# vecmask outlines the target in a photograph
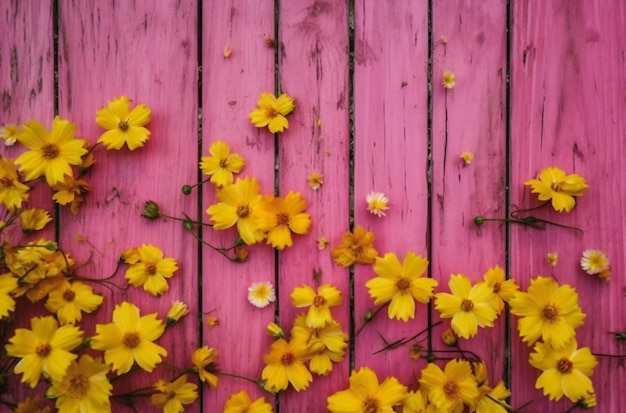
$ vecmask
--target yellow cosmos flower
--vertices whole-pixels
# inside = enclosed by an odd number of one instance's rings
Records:
[[[477,362],[472,364],[473,372],[480,394],[471,407],[470,411],[480,413],[506,413],[510,411],[510,407],[505,401],[511,394],[501,379],[494,388],[489,386],[489,382],[486,365],[482,362]]]
[[[18,140],[21,133],[19,126],[14,124],[4,124],[0,129],[0,137],[4,142],[5,146],[10,146],[14,145],[17,140]]]
[[[258,108],[251,112],[249,116],[254,126],[261,128],[267,126],[271,133],[283,132],[288,126],[288,121],[285,117],[295,109],[294,100],[285,93],[281,94],[277,99],[272,93],[262,93],[260,98],[257,104]]]
[[[262,282],[257,282],[252,284],[248,289],[248,301],[253,305],[258,308],[263,308],[276,300],[275,290],[272,284],[266,281]]]
[[[103,128],[108,130],[98,138],[98,143],[103,143],[107,149],[111,149],[120,150],[125,143],[131,151],[143,146],[148,139],[151,133],[145,126],[150,121],[151,115],[151,110],[144,104],[140,104],[130,111],[130,101],[125,95],[108,102],[108,107],[97,111],[96,122]]]
[[[550,200],[554,209],[559,212],[570,212],[576,202],[573,197],[583,195],[588,187],[584,178],[576,174],[566,175],[564,171],[557,167],[548,167],[540,173],[539,180],[535,179],[525,181],[524,185],[531,186],[533,193],[539,193],[538,199],[541,201],[546,201]]]
[[[20,221],[21,227],[23,232],[28,234],[34,231],[43,229],[47,223],[51,222],[52,220],[47,210],[40,208],[32,208],[23,210],[20,214]]]
[[[220,188],[233,182],[233,173],[239,173],[245,165],[245,160],[239,155],[235,153],[230,154],[230,148],[228,144],[220,141],[216,141],[210,146],[209,150],[210,156],[201,157],[200,168],[204,174],[210,176],[210,181]]]
[[[109,324],[96,324],[96,334],[91,340],[91,348],[104,351],[105,362],[112,366],[112,370],[119,375],[128,372],[136,361],[139,366],[150,373],[167,353],[165,349],[153,342],[163,334],[165,327],[163,323],[156,318],[158,314],[154,313],[141,317],[139,309],[132,303],[124,302],[115,306],[113,313],[113,322]]]
[[[509,302],[512,314],[521,317],[518,321],[518,330],[524,341],[531,345],[541,338],[546,342],[551,343],[555,349],[562,349],[575,335],[575,329],[581,325],[586,316],[581,310],[578,304],[578,293],[568,285],[559,286],[553,278],[539,276],[531,281],[527,292],[517,292]]]
[[[59,182],[63,182],[65,175],[73,175],[71,165],[79,165],[82,161],[81,157],[87,153],[81,140],[75,139],[76,125],[57,116],[53,121],[51,131],[47,130],[41,123],[33,120],[23,127],[25,132],[21,135],[20,140],[29,150],[18,157],[14,162],[20,165],[19,171],[25,174],[25,179],[29,181],[45,175],[47,183],[52,186]]]
[[[556,266],[558,263],[558,254],[554,252],[549,252],[546,256],[546,258],[548,262],[551,266]]]
[[[60,380],[54,380],[51,387],[46,393],[46,398],[56,399],[56,407],[60,413],[89,412],[111,412],[110,399],[112,386],[106,375],[109,371],[109,367],[99,361],[94,359],[88,355],[83,355],[78,362],[73,361],[68,368],[64,377]]]
[[[169,289],[166,278],[171,278],[174,272],[178,270],[178,266],[176,260],[172,258],[163,258],[163,253],[157,246],[145,244],[135,250],[138,257],[138,261],[130,265],[125,275],[130,285],[137,287],[143,286],[144,290],[155,296],[161,295]]]
[[[197,387],[196,383],[187,383],[187,375],[183,375],[171,382],[160,379],[155,385],[156,392],[150,396],[150,401],[153,406],[160,408],[166,413],[179,413],[184,411],[184,405],[193,403],[198,398]]]
[[[513,279],[505,280],[505,274],[503,269],[497,265],[487,270],[487,271],[483,276],[484,283],[491,287],[494,293],[494,297],[491,304],[496,310],[499,315],[504,309],[504,303],[509,301],[519,289],[519,288]]]
[[[467,166],[471,164],[474,158],[474,154],[471,152],[463,152],[460,156],[460,157],[463,161],[465,166]]]
[[[231,395],[225,404],[223,413],[273,413],[272,406],[264,400],[264,396],[253,401],[245,390]]]
[[[259,215],[258,226],[262,231],[267,232],[267,243],[280,250],[293,245],[291,232],[302,235],[307,233],[311,225],[310,215],[304,212],[307,207],[307,203],[298,191],[295,193],[290,191],[285,198],[276,197],[265,203],[262,213]]]
[[[186,303],[179,301],[175,301],[170,308],[168,312],[166,317],[166,321],[167,325],[171,325],[179,321],[183,317],[189,313],[189,309]]]
[[[262,201],[262,197],[259,193],[260,187],[255,177],[251,179],[247,177],[243,179],[237,179],[233,185],[227,185],[217,192],[217,197],[220,202],[209,207],[206,212],[214,223],[213,230],[221,230],[229,228],[236,224],[239,235],[247,245],[251,245],[262,240],[265,236],[258,226],[258,216]]]
[[[452,89],[455,87],[456,83],[456,78],[455,73],[449,70],[445,70],[442,75],[442,86],[446,89]]]
[[[415,317],[415,300],[426,304],[433,295],[433,289],[439,284],[436,280],[422,277],[428,265],[428,260],[412,252],[408,252],[401,265],[395,253],[387,253],[383,258],[377,257],[373,268],[378,277],[370,279],[365,285],[369,290],[369,294],[375,301],[376,305],[391,302],[388,309],[388,318],[406,321]]]
[[[265,383],[265,389],[274,393],[286,389],[290,382],[294,389],[298,392],[307,388],[312,380],[312,376],[310,372],[306,367],[304,363],[310,357],[308,345],[297,340],[292,340],[288,343],[283,339],[279,339],[272,342],[269,352],[262,357],[266,365],[262,372],[262,378]]]
[[[64,181],[57,183],[54,187],[55,192],[52,199],[61,205],[65,205],[70,204],[70,209],[73,214],[76,215],[80,207],[84,202],[86,193],[91,191],[90,185],[84,180],[80,179],[76,179],[71,176],[66,175]]]
[[[284,332],[282,328],[277,324],[272,322],[273,323],[269,323],[266,330],[269,335],[274,339],[284,338]]]
[[[573,338],[558,350],[553,348],[549,343],[539,342],[534,347],[535,352],[531,353],[529,362],[534,367],[544,372],[537,379],[535,387],[543,390],[543,394],[549,396],[550,400],[560,400],[564,395],[573,402],[577,402],[594,393],[593,385],[589,377],[593,374],[597,361],[588,347],[577,348],[577,341]]]
[[[325,284],[317,287],[317,292],[309,286],[305,285],[301,287],[296,287],[291,294],[293,305],[298,308],[309,307],[306,319],[307,326],[314,328],[321,328],[333,320],[330,308],[342,304],[342,296],[340,291],[335,287],[329,284]]]
[[[377,192],[373,191],[366,195],[367,209],[369,212],[380,217],[386,216],[385,212],[389,209],[388,205],[389,199],[381,192]]]
[[[13,312],[15,309],[15,301],[12,296],[13,291],[17,289],[18,285],[18,279],[14,277],[12,273],[6,273],[1,275],[0,276],[0,319],[8,316],[9,312]]]
[[[31,398],[29,397],[23,402],[18,403],[17,407],[14,411],[14,413],[50,413],[50,407],[44,404],[44,403],[39,397]]]
[[[465,360],[454,359],[448,362],[442,371],[440,367],[433,363],[428,364],[422,371],[419,381],[421,388],[426,392],[429,401],[441,412],[459,413],[463,412],[464,404],[472,405],[480,395],[476,382],[472,374],[472,369],[470,363]]]
[[[195,350],[192,356],[192,361],[194,365],[194,369],[198,374],[202,382],[207,382],[212,387],[217,387],[219,382],[218,378],[216,375],[218,371],[215,361],[218,354],[218,351],[205,345],[202,347]]]
[[[320,189],[320,188],[324,182],[324,178],[323,177],[320,173],[316,172],[312,172],[307,178],[308,183],[312,190],[316,190]]]
[[[0,156],[0,202],[8,209],[14,209],[21,208],[22,202],[27,200],[29,195],[28,196],[29,187],[18,180],[17,172],[14,162],[11,160]]]
[[[409,391],[402,408],[401,413],[424,413],[432,411],[427,409],[427,400],[421,391]]]
[[[442,318],[452,318],[451,325],[454,330],[459,336],[467,339],[475,336],[479,327],[491,327],[498,314],[491,304],[494,297],[493,287],[485,283],[479,283],[473,286],[468,278],[462,274],[452,275],[448,284],[452,294],[444,293],[439,293],[435,294],[436,299],[435,303],[435,307],[440,313]]]
[[[344,267],[349,267],[355,263],[366,264],[374,264],[375,259],[378,254],[377,250],[373,246],[375,237],[373,233],[366,230],[361,226],[357,226],[353,233],[349,231],[343,234],[341,245],[337,246],[332,250],[331,255],[337,264]]]
[[[382,413],[395,411],[395,407],[400,406],[408,395],[407,388],[403,385],[394,377],[388,377],[380,384],[375,372],[365,366],[356,371],[352,371],[349,380],[349,388],[345,390],[339,391],[328,397],[328,410],[333,413]]]
[[[82,312],[90,313],[96,310],[103,301],[102,295],[95,294],[91,286],[78,281],[71,283],[66,281],[58,286],[49,293],[45,306],[48,311],[56,314],[61,324],[73,324],[82,320]]]
[[[597,249],[586,249],[582,254],[580,261],[580,265],[583,270],[588,274],[592,275],[601,273],[610,267],[610,263],[608,258],[606,254],[602,251]]]
[[[321,328],[312,328],[306,325],[306,314],[299,314],[294,322],[294,326],[291,331],[291,336],[293,340],[298,340],[304,343],[308,343],[311,350],[311,359],[309,363],[310,372],[320,375],[325,375],[332,371],[333,366],[332,363],[337,363],[343,360],[348,337],[342,330],[340,323],[333,321]]]
[[[42,373],[53,380],[62,380],[70,363],[78,356],[69,352],[81,344],[83,333],[75,326],[67,325],[59,327],[58,322],[51,316],[44,317],[32,317],[31,322],[31,330],[21,328],[15,329],[15,334],[9,341],[5,348],[9,356],[21,358],[14,370],[16,374],[23,373],[22,382],[27,383],[34,388],[37,384]]]

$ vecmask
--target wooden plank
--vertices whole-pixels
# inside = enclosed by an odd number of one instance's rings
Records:
[[[87,136],[93,143],[103,131],[95,122],[96,111],[106,106],[108,101],[125,94],[134,104],[145,103],[153,112],[148,128],[153,132],[145,146],[132,152],[125,148],[119,151],[107,151],[101,146],[95,150],[97,165],[87,178],[93,188],[83,209],[75,216],[64,210],[61,219],[61,242],[81,264],[91,256],[91,263],[80,269],[87,276],[101,278],[112,273],[122,250],[148,244],[159,246],[166,257],[176,258],[180,268],[169,281],[169,291],[158,299],[143,290],[131,287],[125,290],[98,288],[107,297],[101,308],[82,324],[87,336],[94,335],[94,322],[109,324],[114,304],[129,300],[139,307],[142,315],[158,312],[159,319],[164,319],[171,302],[181,300],[188,304],[192,315],[170,329],[157,342],[168,350],[167,363],[187,368],[199,340],[197,325],[197,290],[198,284],[196,243],[177,221],[148,221],[140,216],[145,201],[151,199],[160,204],[163,211],[172,215],[185,211],[195,217],[196,198],[183,196],[180,191],[181,184],[195,181],[197,174],[197,6],[193,0],[173,2],[59,1],[59,113],[77,122],[79,136]],[[114,394],[153,384],[160,378],[170,380],[178,375],[178,371],[160,366],[152,376],[138,372],[114,383]],[[119,285],[125,285],[124,267],[112,280]],[[114,411],[124,410],[119,403],[114,403]],[[84,242],[77,242],[77,234],[85,238]],[[191,406],[188,411],[199,410]]]
[[[244,0],[228,2],[203,2],[202,48],[203,156],[207,154],[211,143],[217,140],[227,142],[232,150],[245,158],[246,164],[239,177],[257,178],[263,194],[274,195],[274,137],[266,129],[256,129],[247,116],[255,109],[262,92],[274,92],[274,48],[267,45],[266,40],[274,38],[274,2],[254,4]],[[247,289],[253,282],[268,281],[275,285],[274,251],[268,245],[256,245],[248,248],[250,254],[243,264],[233,263],[205,247],[202,252],[203,278],[202,317],[212,316],[220,319],[220,325],[212,329],[204,328],[203,343],[219,350],[218,363],[222,371],[259,380],[264,366],[262,356],[269,351],[271,339],[265,331],[268,324],[274,321],[274,304],[259,310],[247,302]],[[254,384],[233,378],[221,377],[218,389],[204,389],[204,411],[220,411],[231,394],[247,389],[253,400],[261,396],[273,403],[273,396]],[[205,239],[219,245],[232,245],[237,230],[225,231],[204,230]],[[204,187],[202,205],[204,210],[216,202],[215,191],[208,182]],[[233,53],[226,59],[223,52],[227,46]],[[207,222],[209,217],[203,212],[203,216]]]
[[[579,347],[590,347],[593,352],[612,354],[625,354],[623,342],[619,343],[608,331],[625,331],[622,309],[624,301],[624,244],[626,237],[623,226],[618,225],[626,211],[624,179],[626,172],[619,167],[626,143],[624,139],[626,104],[624,25],[626,10],[622,2],[583,2],[553,1],[540,5],[530,2],[514,2],[511,105],[512,109],[512,203],[524,208],[540,205],[537,199],[522,182],[535,178],[543,168],[557,166],[569,174],[577,173],[586,178],[589,188],[570,213],[557,213],[548,207],[532,212],[534,216],[583,229],[584,234],[551,226],[544,231],[513,226],[511,238],[511,272],[527,288],[530,279],[540,275],[553,275],[560,284],[569,284],[578,291],[580,305],[587,318],[576,334]],[[513,408],[533,399],[528,409],[538,411],[563,411],[572,404],[565,399],[555,405],[533,387],[539,372],[528,365],[529,348],[513,337]],[[613,411],[624,404],[626,382],[623,373],[623,359],[600,358],[592,378],[598,402],[596,411]],[[614,276],[608,284],[581,271],[579,263],[582,252],[589,248],[597,248],[609,255]],[[559,256],[558,264],[552,269],[546,260],[547,252],[556,252]]]
[[[394,252],[401,261],[408,251],[427,257],[428,182],[427,75],[428,49],[428,11],[426,2],[403,1],[387,2],[372,2],[361,0],[355,2],[354,129],[355,137],[354,160],[354,226],[361,225],[376,235],[375,246],[380,256]],[[355,367],[368,366],[376,372],[380,380],[393,375],[407,385],[415,385],[424,360],[416,362],[409,358],[409,345],[390,351],[372,354],[384,346],[379,334],[389,341],[412,336],[427,326],[427,306],[417,302],[415,318],[406,323],[398,320],[389,320],[386,308],[356,338],[354,351]],[[364,284],[375,276],[371,266],[357,264],[354,271],[355,325],[359,328],[366,312],[376,308]],[[385,217],[378,217],[367,211],[366,195],[373,191],[385,192],[389,199],[389,209]]]
[[[452,275],[461,273],[467,276],[473,284],[483,280],[483,274],[497,265],[505,269],[505,229],[503,224],[488,224],[478,228],[473,221],[475,215],[501,217],[505,215],[506,153],[506,1],[492,0],[477,5],[461,1],[450,3],[435,2],[433,12],[433,143],[432,228],[432,275],[440,282],[436,291],[450,293],[448,283]],[[485,361],[492,386],[504,378],[505,340],[505,316],[503,312],[492,328],[479,328],[475,338],[458,340],[463,350],[471,350]],[[433,330],[433,347],[437,350],[449,350],[440,338],[441,331],[450,326],[450,319],[441,319],[435,310],[433,321],[441,320],[442,324]],[[447,89],[441,84],[444,71],[453,71],[457,80],[453,89]],[[473,160],[468,166],[460,156],[466,151],[475,155]]]
[[[311,215],[312,224],[307,236],[294,236],[294,246],[279,252],[279,289],[281,325],[290,329],[296,315],[308,310],[294,308],[290,295],[294,288],[306,285],[316,289],[312,274],[318,270],[321,274],[320,284],[331,284],[342,292],[343,305],[331,309],[334,318],[341,323],[343,331],[349,333],[349,278],[347,269],[339,268],[334,264],[330,255],[330,247],[324,250],[318,249],[317,240],[324,237],[338,242],[341,232],[348,228],[349,209],[349,99],[348,76],[348,6],[346,2],[322,2],[308,0],[298,2],[280,2],[279,38],[280,42],[279,68],[281,88],[296,99],[296,110],[289,118],[290,128],[278,137],[279,149],[280,195],[284,197],[291,191],[299,191],[308,202],[307,212]],[[347,349],[342,363],[335,364],[328,376],[314,376],[308,391],[297,393],[291,389],[280,396],[280,412],[326,411],[326,396],[346,387],[349,370],[349,349]],[[314,172],[322,173],[325,181],[318,190],[313,190],[307,182],[307,177]]]

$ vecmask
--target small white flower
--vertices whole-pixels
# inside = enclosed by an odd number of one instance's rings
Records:
[[[588,249],[583,252],[580,262],[581,268],[590,275],[599,274],[609,269],[610,265],[609,260],[605,253],[599,250],[595,249]]]
[[[263,308],[267,306],[271,303],[275,301],[276,297],[275,293],[275,289],[271,283],[266,281],[253,283],[248,289],[248,299],[251,304],[259,308]]]
[[[369,212],[380,217],[387,215],[383,212],[389,209],[387,205],[389,201],[387,197],[382,192],[378,192],[372,191],[366,196],[366,200],[368,205],[367,208]]]

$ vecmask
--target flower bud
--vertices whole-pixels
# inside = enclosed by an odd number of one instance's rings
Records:
[[[189,313],[189,308],[184,302],[180,301],[175,301],[172,305],[170,309],[167,314],[167,325],[171,325],[177,322],[183,317]]]
[[[238,247],[235,249],[236,261],[240,263],[245,261],[247,258],[249,254],[248,250],[246,248],[240,247]]]
[[[273,323],[268,324],[267,329],[268,334],[273,338],[275,339],[279,339],[284,338],[284,332],[280,326],[275,323],[271,322]]]
[[[192,192],[192,187],[189,185],[184,185],[182,188],[182,190],[183,194],[188,195]]]
[[[145,218],[150,219],[154,219],[159,218],[161,214],[159,206],[153,201],[145,201],[143,211],[141,215]]]
[[[476,225],[482,225],[484,222],[484,218],[481,216],[476,216],[474,219],[475,226]]]
[[[369,310],[365,313],[364,317],[364,321],[367,322],[368,322],[373,318],[373,314],[371,310]]]
[[[50,251],[52,251],[54,252],[58,250],[58,244],[55,242],[50,241],[45,244],[45,248]]]
[[[456,346],[457,344],[458,339],[457,335],[454,330],[450,327],[449,327],[441,333],[441,336],[442,340],[446,345],[451,346]]]
[[[192,231],[193,227],[193,223],[191,220],[187,219],[186,218],[183,222],[183,227],[184,225],[185,230],[190,231]]]

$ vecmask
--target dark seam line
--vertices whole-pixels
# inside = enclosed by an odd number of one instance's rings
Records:
[[[433,55],[434,51],[433,42],[433,0],[428,0],[428,51],[427,76],[428,80],[427,85],[427,104],[428,108],[427,123],[427,197],[426,245],[427,255],[431,263],[428,267],[428,278],[432,278],[433,274],[432,265],[432,227],[433,209],[432,205],[433,199],[433,103]],[[428,306],[428,330],[427,341],[428,355],[432,354],[433,306],[432,300],[430,300]]]
[[[355,135],[354,130],[355,126],[354,111],[354,65],[355,43],[355,7],[354,0],[349,0],[348,5],[348,41],[349,53],[348,66],[348,84],[349,114],[348,122],[349,156],[349,192],[348,190],[349,229],[353,231],[354,215],[354,145]],[[349,337],[354,337],[356,325],[355,294],[354,266],[348,269],[349,307],[350,312],[349,319]],[[349,371],[353,371],[355,364],[355,352],[356,340],[350,340],[349,357]]]
[[[203,129],[203,81],[202,77],[203,37],[203,0],[199,0],[197,4],[197,60],[196,64],[197,82],[197,163],[198,165],[202,157]],[[197,299],[198,317],[196,321],[198,326],[198,333],[197,342],[198,348],[202,346],[204,330],[203,321],[203,248],[202,242],[203,238],[203,225],[198,225],[197,234],[199,240],[196,245],[197,253],[197,287],[198,295]],[[197,221],[202,223],[203,215],[203,190],[202,185],[198,185],[197,200]],[[200,411],[204,411],[204,392],[199,392],[199,403]],[[197,172],[197,182],[201,182],[203,178],[202,172],[198,167]]]
[[[505,125],[506,145],[505,149],[506,153],[505,179],[506,183],[505,188],[505,216],[508,217],[510,213],[510,207],[511,165],[512,156],[511,151],[511,140],[512,136],[511,125],[511,60],[512,38],[512,0],[507,0],[506,21],[506,85],[505,106],[506,114]],[[510,390],[511,376],[511,318],[508,306],[505,313],[505,348],[506,350],[504,367],[504,378],[505,384]],[[505,271],[506,279],[510,279],[511,256],[510,223],[505,221]]]
[[[275,0],[274,3],[274,92],[277,97],[280,95],[281,91],[279,64],[280,62],[280,51],[282,46],[280,42],[279,34],[280,12],[280,4],[279,0]],[[275,322],[280,326],[280,308],[281,300],[279,284],[280,277],[279,264],[279,254],[278,250],[274,250],[274,280],[276,299],[274,309],[274,314]],[[278,133],[274,133],[274,195],[279,197],[280,191],[280,154]],[[275,412],[280,413],[280,395],[275,395]]]
[[[59,27],[59,0],[53,0],[52,4],[53,42],[53,108],[54,116],[58,116],[59,110],[59,49],[58,45]],[[55,217],[54,224],[54,237],[57,244],[60,240],[60,227],[61,225],[60,206],[57,202],[53,204],[54,211],[53,213]]]

